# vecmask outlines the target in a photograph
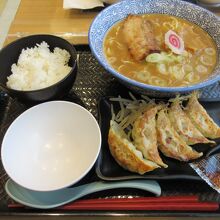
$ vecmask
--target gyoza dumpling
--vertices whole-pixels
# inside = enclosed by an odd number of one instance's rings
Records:
[[[160,157],[158,150],[157,142],[156,121],[155,117],[159,108],[161,108],[161,106],[154,106],[145,111],[144,113],[135,120],[132,131],[132,135],[136,148],[142,152],[144,157],[145,158],[156,163],[161,166],[165,167],[165,168],[169,167],[167,165],[163,163],[162,159]]]
[[[190,97],[186,107],[185,110],[186,114],[188,115],[192,122],[196,127],[204,136],[212,139],[219,138],[220,136],[220,129],[219,127],[208,114],[204,108],[199,102],[197,97],[197,93],[193,93]]]
[[[202,152],[200,153],[194,150],[188,145],[187,145],[174,129],[172,126],[165,109],[163,109],[159,111],[157,121],[157,128],[158,140],[159,148],[164,155],[181,161],[187,161],[201,157],[203,154]]]
[[[157,164],[151,161],[144,159],[142,153],[136,149],[134,145],[128,140],[126,135],[119,125],[114,121],[111,120],[110,124],[110,128],[109,132],[108,137],[109,148],[112,155],[119,165],[121,165],[123,168],[128,170],[132,172],[136,172],[140,174],[144,174],[145,173],[153,170],[160,167]]]
[[[171,106],[168,111],[169,118],[171,122],[171,123],[175,130],[186,143],[186,144],[191,145],[199,143],[210,143],[215,144],[215,142],[207,139],[202,134],[193,124],[190,119],[183,110],[180,104],[181,101],[180,101],[178,97],[172,102]]]

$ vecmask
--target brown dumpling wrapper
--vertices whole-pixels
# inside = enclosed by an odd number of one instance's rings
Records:
[[[187,145],[174,129],[172,126],[165,109],[163,109],[159,111],[157,121],[157,130],[158,138],[159,148],[164,155],[181,161],[187,161],[191,160],[196,159],[202,156],[203,154],[202,152],[198,152],[194,150],[188,145]]]
[[[134,145],[128,139],[126,135],[119,125],[114,121],[111,120],[110,124],[110,128],[108,136],[108,142],[110,151],[112,155],[118,164],[124,168],[124,169],[141,174],[151,171],[159,167],[157,164],[151,161],[144,159],[142,153],[136,149]]]
[[[141,151],[145,159],[147,159],[154,162],[163,167],[167,168],[168,166],[164,163],[163,162],[159,154],[158,150],[157,141],[156,120],[156,115],[158,111],[158,109],[162,107],[158,105],[153,107],[152,107],[144,112],[143,115],[140,116],[135,120],[132,131],[132,136],[134,141],[134,145],[135,145],[137,149]]]
[[[186,143],[186,144],[191,145],[197,144],[199,143],[203,143],[207,144],[208,143],[213,145],[213,147],[216,143],[213,141],[209,140],[205,137],[203,135],[194,125],[190,119],[184,111],[181,106],[181,102],[178,97],[172,102],[171,106],[168,111],[169,118],[171,122],[171,123],[175,130]]]
[[[190,97],[186,107],[185,110],[186,113],[191,120],[192,122],[195,126],[205,137],[213,139],[218,138],[220,137],[220,128],[208,114],[204,108],[199,102],[197,97],[197,93],[194,92]]]

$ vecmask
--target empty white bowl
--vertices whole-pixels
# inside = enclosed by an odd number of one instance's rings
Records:
[[[79,105],[70,102],[62,101],[53,101],[37,105],[29,109],[19,116],[11,125],[8,129],[3,139],[1,153],[3,166],[10,178],[20,185],[31,190],[42,191],[46,191],[57,190],[74,184],[87,174],[94,164],[99,154],[101,143],[101,134],[99,126],[97,122],[91,113]]]

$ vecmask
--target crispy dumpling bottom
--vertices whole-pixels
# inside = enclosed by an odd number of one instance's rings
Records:
[[[127,139],[126,135],[117,122],[111,120],[110,124],[110,128],[108,136],[108,142],[110,151],[112,155],[120,166],[124,167],[123,168],[132,172],[136,172],[140,174],[144,174],[145,173],[153,170],[160,167],[157,164],[151,161],[144,159],[142,153],[136,149],[134,145]]]
[[[124,169],[141,174],[151,171],[157,168],[163,167],[166,168],[167,166],[162,160],[158,151],[158,148],[164,156],[178,160],[187,162],[201,157],[204,153],[195,151],[190,145],[200,143],[208,143],[213,145],[215,142],[206,138],[206,137],[213,138],[220,137],[220,129],[211,118],[206,111],[198,101],[197,95],[194,93],[191,95],[182,97],[178,96],[174,99],[170,99],[168,103],[162,103],[156,104],[154,100],[144,96],[141,100],[136,99],[131,93],[131,100],[122,98],[120,96],[117,98],[113,98],[112,101],[117,101],[120,105],[120,109],[117,114],[114,114],[113,107],[111,105],[112,114],[112,118],[108,138],[109,148],[112,155],[119,165],[123,167]],[[185,101],[189,99],[187,106],[184,108],[181,101]]]

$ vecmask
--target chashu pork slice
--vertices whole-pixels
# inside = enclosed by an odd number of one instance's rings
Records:
[[[157,164],[151,161],[144,159],[142,153],[136,149],[134,145],[128,139],[126,135],[117,122],[111,120],[110,124],[110,128],[108,136],[108,142],[110,151],[112,155],[118,164],[124,168],[124,169],[141,174],[151,171],[159,167]]]
[[[138,61],[142,61],[149,54],[153,52],[158,51],[160,50],[155,38],[152,23],[145,18],[139,15],[128,15],[123,24],[123,35],[129,51],[134,60]]]
[[[166,112],[168,110],[164,109],[163,109],[159,111],[157,121],[157,128],[158,140],[159,148],[164,155],[168,157],[176,159],[182,161],[187,161],[191,160],[196,159],[202,156],[203,154],[202,152],[198,152],[194,150],[188,145],[187,145],[179,135],[173,128]]]

